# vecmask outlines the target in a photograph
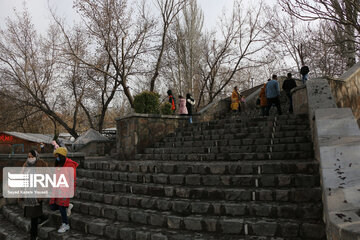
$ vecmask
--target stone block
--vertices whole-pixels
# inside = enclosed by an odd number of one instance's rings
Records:
[[[209,168],[211,174],[224,174],[226,170],[226,166],[222,164],[218,164],[214,165],[210,165]]]
[[[323,239],[326,237],[325,230],[325,228],[323,224],[317,224],[307,223],[303,223],[301,227],[301,237],[304,238]]]
[[[182,217],[174,216],[171,215],[167,217],[167,224],[168,228],[175,229],[181,229],[182,227],[182,221],[183,221]]]
[[[99,217],[103,216],[102,215],[102,205],[96,204],[91,205],[93,206],[89,206],[89,215]]]
[[[265,217],[273,217],[276,213],[276,212],[271,205],[267,204],[263,204],[259,205],[260,204],[255,204],[251,206],[250,205],[249,210],[250,214],[254,216]]]
[[[170,175],[170,184],[173,185],[183,185],[184,183],[184,175]]]
[[[221,219],[220,221],[220,225],[223,233],[235,234],[239,234],[243,233],[243,227],[244,223],[242,219]]]
[[[151,235],[150,234],[149,232],[141,231],[136,231],[135,239],[138,240],[150,240]]]
[[[273,196],[273,192],[270,190],[260,190],[258,193],[258,200],[263,201],[272,201],[274,200]]]
[[[174,201],[173,203],[172,210],[179,213],[184,214],[189,213],[190,211],[190,202],[186,201]]]
[[[203,230],[202,229],[202,223],[203,219],[199,217],[185,217],[183,221],[184,221],[184,226],[186,230],[199,231]]]
[[[275,187],[276,185],[275,180],[275,176],[271,175],[263,175],[263,177],[262,175],[260,179],[261,185],[261,186],[266,187]]]
[[[155,174],[157,175],[153,175],[153,179],[154,183],[159,184],[168,184],[168,175],[166,174]]]
[[[104,236],[109,239],[119,239],[120,235],[120,228],[122,227],[116,224],[111,224],[113,225],[106,226]]]
[[[148,223],[148,214],[146,212],[142,211],[133,211],[135,212],[131,212],[130,215],[131,221],[135,223],[146,224]]]
[[[299,224],[295,223],[282,223],[281,225],[280,223],[281,235],[281,236],[286,237],[295,237],[299,236]]]
[[[130,220],[129,215],[130,213],[128,209],[121,208],[117,210],[117,218],[119,221],[128,222]]]
[[[127,227],[124,227],[120,229],[120,239],[123,240],[135,240],[135,229]]]
[[[246,214],[247,208],[246,204],[237,204],[228,203],[224,204],[226,214],[228,215],[235,216],[244,216]]]
[[[217,225],[219,225],[217,220],[216,219],[212,219],[208,217],[207,216],[204,220],[205,229],[203,229],[209,232],[217,232],[220,227]]]
[[[292,205],[281,205],[277,207],[277,216],[281,218],[295,218],[293,217],[297,216],[297,207],[295,207]]]
[[[251,227],[253,235],[262,236],[275,236],[277,229],[277,224],[278,223],[274,222],[258,221],[258,222],[251,224]]]
[[[104,222],[100,222],[97,220],[93,220],[95,221],[89,222],[87,224],[87,228],[89,233],[92,234],[100,236],[103,236],[105,232],[105,229],[107,225],[108,224]]]
[[[278,178],[278,186],[281,187],[287,187],[291,186],[291,179],[292,179],[290,175],[279,175]]]
[[[162,227],[166,225],[167,219],[165,215],[161,214],[152,214],[150,215],[150,219],[149,221],[150,225],[155,226],[157,226]]]
[[[204,176],[202,177],[202,181],[205,186],[216,186],[221,185],[220,177],[215,175],[207,175],[209,176]]]
[[[197,185],[197,186],[201,184],[201,179],[200,175],[187,175],[186,178],[186,184],[189,185]]]
[[[191,205],[191,209],[193,213],[208,213],[210,205],[209,203],[205,202],[192,202]]]
[[[276,200],[277,201],[288,201],[289,199],[289,190],[275,190]]]
[[[167,240],[168,238],[167,236],[161,233],[156,233],[151,235],[151,240]]]
[[[103,215],[105,218],[112,219],[116,219],[117,216],[116,216],[118,208],[119,207],[113,206],[108,206],[104,207],[103,211]]]

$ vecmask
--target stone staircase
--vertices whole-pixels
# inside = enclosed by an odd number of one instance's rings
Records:
[[[119,161],[102,158],[87,158],[78,170],[76,197],[71,201],[74,205],[73,212],[70,218],[71,231],[64,234],[57,234],[55,226],[59,227],[61,220],[59,213],[48,212],[50,223],[40,228],[39,235],[41,239],[103,239],[146,240],[218,239],[222,240],[243,239],[326,239],[322,219],[322,207],[318,163],[314,160],[309,126],[307,116],[286,115],[263,118],[252,118],[229,115],[222,119],[206,123],[195,123],[177,131],[136,156],[133,161]],[[17,205],[2,207],[1,223],[0,232],[0,239],[24,239],[24,233],[29,231],[30,221],[22,218],[22,211]]]

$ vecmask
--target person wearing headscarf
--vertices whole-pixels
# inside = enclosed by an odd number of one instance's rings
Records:
[[[26,194],[24,199],[20,199],[20,203],[22,203],[24,208],[24,217],[32,219],[31,220],[30,235],[30,239],[33,240],[37,239],[37,234],[38,224],[41,217],[43,217],[42,204],[42,199],[35,198],[30,196],[28,197],[27,198]],[[28,153],[27,159],[25,163],[23,165],[23,173],[28,173],[26,174],[35,173],[35,167],[47,167],[48,165],[46,162],[41,159],[40,158],[38,152],[35,150],[30,150]]]

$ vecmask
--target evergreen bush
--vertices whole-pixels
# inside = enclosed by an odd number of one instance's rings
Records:
[[[134,108],[136,113],[156,114],[160,114],[160,99],[159,101],[160,95],[156,93],[148,91],[144,91],[134,97]]]

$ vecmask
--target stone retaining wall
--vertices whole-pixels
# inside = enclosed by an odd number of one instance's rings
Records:
[[[338,79],[329,79],[329,83],[333,94],[335,98],[337,106],[342,108],[347,107],[351,108],[353,112],[359,126],[360,126],[360,63],[358,63],[355,65],[346,72]]]
[[[307,89],[308,101],[310,122],[312,126],[313,132],[315,156],[320,164],[320,171],[322,188],[324,220],[326,224],[327,232],[327,238],[331,240],[351,240],[360,238],[360,219],[359,215],[360,203],[360,179],[359,175],[360,167],[360,131],[355,118],[350,108],[337,108],[328,83],[328,79],[322,78],[317,79],[311,79],[306,83]]]
[[[291,90],[293,102],[293,108],[294,114],[307,114],[308,112],[308,101],[306,85],[302,85],[300,86],[295,88]]]
[[[123,118],[117,118],[117,136],[116,138],[117,152],[120,156],[126,159],[134,159],[136,153],[141,153],[146,147],[150,147],[155,142],[160,140],[170,133],[173,133],[177,128],[182,127],[189,122],[189,117],[185,116],[162,115],[142,114],[132,114]]]

